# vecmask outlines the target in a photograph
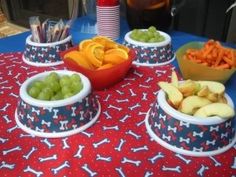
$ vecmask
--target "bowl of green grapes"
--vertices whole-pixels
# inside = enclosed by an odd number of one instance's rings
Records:
[[[101,109],[100,104],[93,93],[91,88],[91,84],[88,78],[82,74],[77,72],[65,70],[57,70],[53,71],[49,71],[37,74],[26,80],[20,87],[18,104],[15,113],[15,119],[17,124],[23,131],[36,136],[50,138],[55,138],[69,136],[81,132],[94,124],[100,115]]]
[[[173,51],[172,47],[171,38],[167,33],[157,30],[154,26],[151,26],[147,29],[134,29],[126,34],[124,40],[124,45],[130,48],[134,49],[135,53],[136,53],[136,57],[133,63],[137,65],[146,66],[157,66],[164,65],[168,64],[173,61],[175,57]]]

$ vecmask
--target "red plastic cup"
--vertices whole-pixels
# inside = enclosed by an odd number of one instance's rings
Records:
[[[97,5],[100,6],[115,6],[119,5],[119,0],[97,0]]]

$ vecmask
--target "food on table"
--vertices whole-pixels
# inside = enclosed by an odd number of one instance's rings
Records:
[[[129,58],[129,48],[127,48],[127,47],[117,43],[110,39],[106,37],[100,36],[96,36],[95,38],[89,39],[84,40],[79,43],[78,50],[71,51],[67,53],[64,57],[66,60],[72,60],[75,62],[79,65],[87,69],[94,70],[100,70],[110,68],[114,66],[123,62]]]
[[[179,88],[177,88],[170,83],[164,82],[159,82],[158,84],[167,94],[169,101],[173,107],[178,108],[179,106],[179,105],[183,99],[183,94],[177,89]]]
[[[184,58],[200,64],[218,69],[231,69],[236,67],[236,51],[233,49],[227,48],[222,46],[219,41],[209,40],[203,45],[204,46],[200,49],[188,49],[184,55]]]
[[[77,74],[59,76],[56,72],[52,72],[42,80],[38,80],[33,82],[29,87],[27,91],[30,96],[36,99],[48,101],[56,100],[60,100],[71,97],[72,96],[78,93],[82,90],[83,86],[80,76]]]
[[[152,43],[161,42],[165,40],[165,37],[161,35],[159,31],[153,26],[150,26],[147,30],[137,29],[132,30],[131,35],[130,33],[130,38],[136,41],[144,42],[148,43]]]
[[[211,101],[204,97],[197,96],[195,95],[190,95],[192,96],[187,96],[187,97],[183,99],[178,109],[179,110],[184,113],[186,114],[193,115],[196,109],[200,108],[211,103]]]
[[[167,95],[167,101],[172,107],[181,112],[190,115],[201,117],[219,116],[223,118],[230,118],[234,117],[235,113],[234,109],[228,105],[227,100],[224,95],[225,91],[225,86],[219,82],[209,81],[196,81],[190,80],[179,82],[177,76],[174,71],[171,76],[171,83],[161,81],[157,83],[161,88]]]
[[[235,114],[233,109],[228,105],[224,103],[211,103],[213,104],[209,104],[203,107],[202,107],[195,112],[194,115],[194,116],[203,117],[207,117],[217,115],[223,118],[230,118],[234,116]]]

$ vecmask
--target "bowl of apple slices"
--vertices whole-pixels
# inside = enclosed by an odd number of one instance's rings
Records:
[[[192,81],[194,80],[179,81],[175,72],[172,72],[171,82],[159,82],[158,84],[161,89],[158,93],[157,97],[147,114],[145,122],[148,133],[153,138],[160,144],[166,148],[175,152],[178,153],[191,156],[208,156],[223,153],[234,145],[236,141],[235,130],[235,110],[233,102],[229,95],[225,91],[225,86],[221,83],[213,81]]]

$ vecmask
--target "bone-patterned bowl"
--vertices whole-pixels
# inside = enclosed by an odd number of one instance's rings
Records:
[[[71,71],[63,70],[58,70],[54,71],[49,71],[37,74],[34,76],[28,79],[21,85],[20,89],[19,98],[17,106],[15,113],[15,119],[18,126],[27,133],[42,137],[53,138],[68,136],[78,133],[88,128],[94,124],[98,118],[101,111],[100,104],[96,97],[91,90],[91,85],[89,79],[85,76],[80,73]],[[52,72],[56,72],[59,76],[66,75],[79,74],[83,87],[80,92],[71,97],[60,100],[52,101],[45,101],[36,99],[30,96],[27,92],[27,90],[32,83],[37,80],[42,80]]]
[[[177,153],[192,156],[209,156],[219,154],[224,152],[230,148],[234,145],[236,141],[235,126],[235,118],[224,119],[217,116],[206,118],[200,118],[188,115],[180,112],[171,107],[168,103],[166,99],[166,95],[164,91],[160,90],[157,96],[156,100],[152,105],[146,116],[145,122],[147,130],[150,136],[161,145],[168,149]],[[228,104],[234,109],[234,105],[230,97],[226,94],[225,94]]]
[[[142,66],[156,66],[165,65],[171,63],[175,58],[174,51],[173,53],[171,38],[167,33],[161,31],[157,31],[166,39],[164,41],[160,42],[147,43],[133,40],[130,36],[132,32],[131,30],[130,32],[126,33],[124,40],[124,45],[134,50],[136,55],[136,56],[133,62],[135,65]],[[144,29],[142,30],[146,30],[148,29]]]
[[[53,66],[63,64],[63,62],[60,56],[60,52],[64,51],[71,47],[72,47],[72,36],[68,36],[68,37],[62,40],[56,42],[46,43],[38,43],[31,41],[32,35],[29,35],[26,39],[25,50],[22,57],[24,62],[28,64],[29,65],[40,67]]]

